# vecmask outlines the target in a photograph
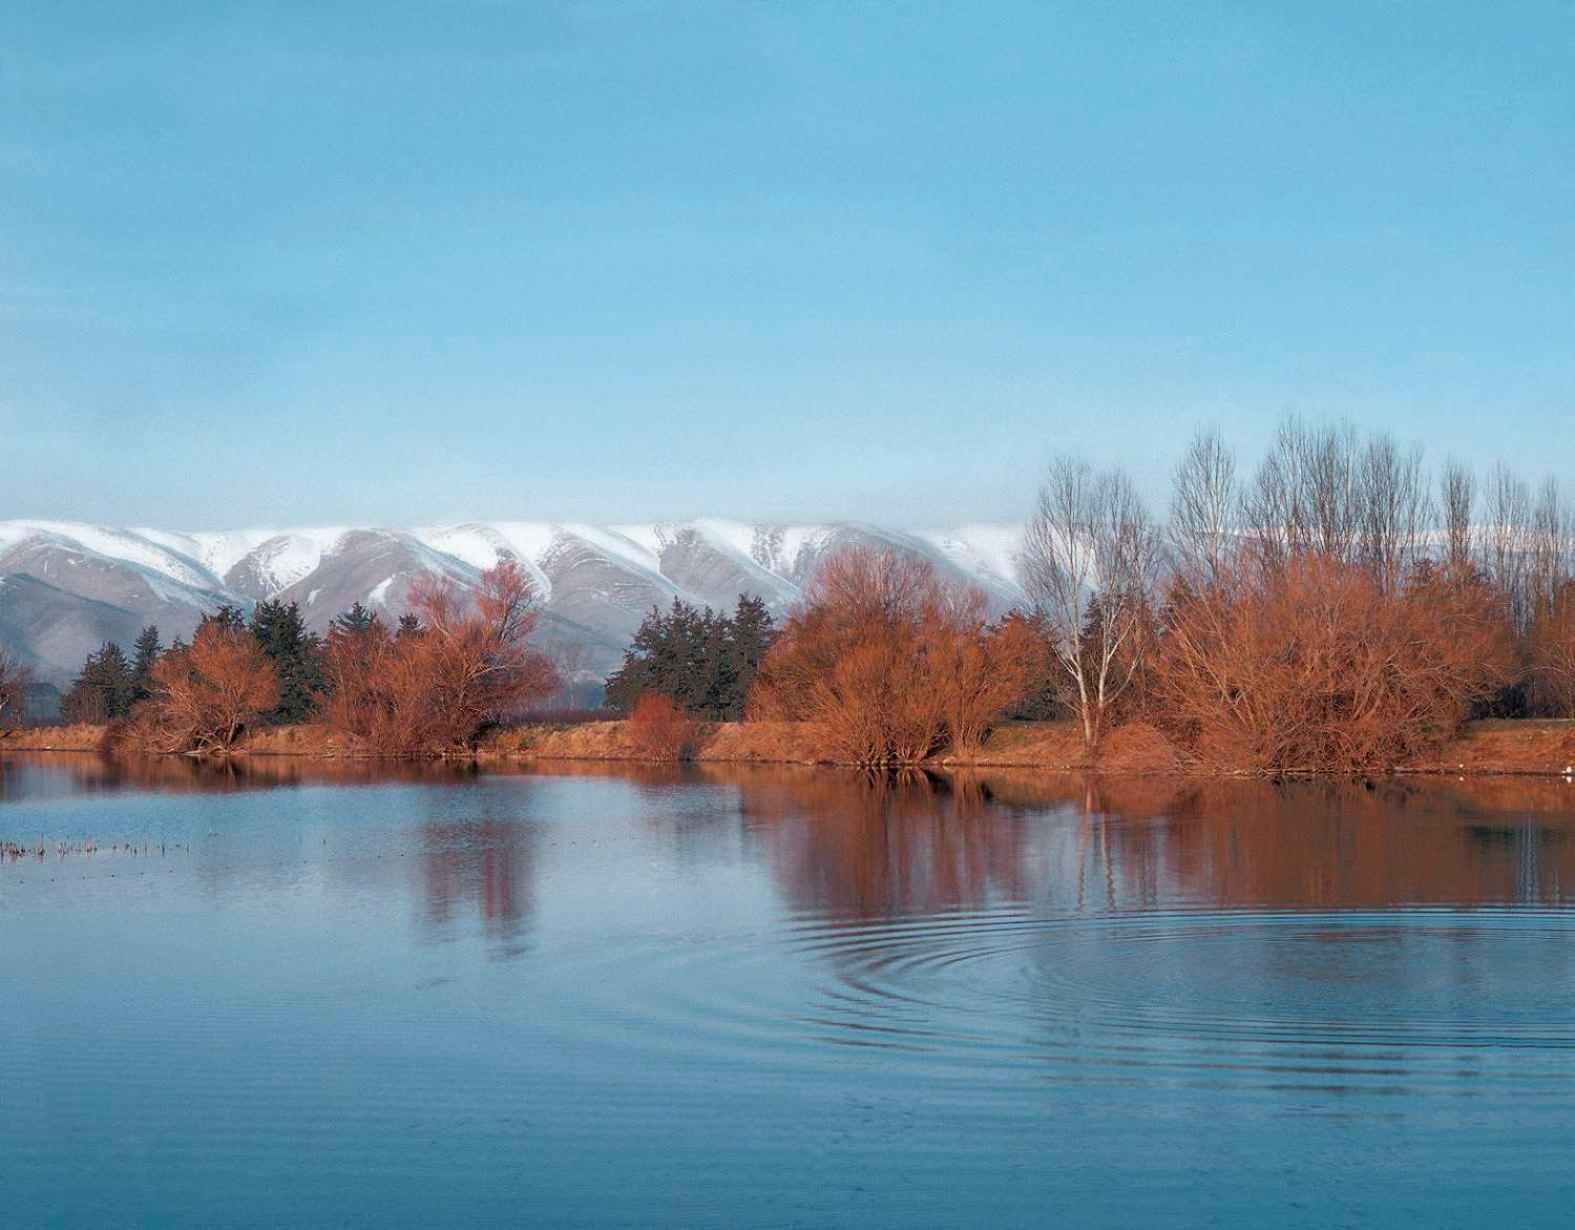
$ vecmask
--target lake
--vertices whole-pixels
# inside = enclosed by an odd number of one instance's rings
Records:
[[[1006,775],[885,780],[832,769],[590,769],[513,773],[258,761],[245,771],[167,761],[121,766],[91,757],[17,754],[0,761],[0,1040],[0,1221],[7,1225],[1043,1226],[1568,1224],[1575,1128],[1575,784],[1549,779],[1298,784],[1091,781]]]

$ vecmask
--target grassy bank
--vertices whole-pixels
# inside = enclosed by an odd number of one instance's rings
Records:
[[[1070,722],[1022,723],[996,726],[977,752],[965,758],[942,757],[932,762],[936,767],[1021,768],[1076,771],[1094,768],[1113,773],[1173,773],[1186,771],[1171,745],[1156,730],[1140,724],[1120,728],[1108,735],[1096,764],[1087,757],[1076,725]],[[1399,769],[1413,773],[1562,775],[1575,770],[1575,721],[1518,720],[1471,723],[1455,738]],[[638,745],[627,722],[611,721],[569,725],[527,724],[502,728],[487,734],[474,754],[477,761],[634,762],[650,760]],[[691,759],[701,763],[766,764],[823,764],[812,727],[795,723],[697,723]],[[241,752],[249,756],[296,756],[329,759],[368,759],[347,739],[312,726],[261,727],[249,735]],[[114,738],[111,727],[82,725],[0,731],[0,749],[91,752],[110,750]]]

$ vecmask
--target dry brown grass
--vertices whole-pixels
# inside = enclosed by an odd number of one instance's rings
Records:
[[[106,724],[77,724],[73,725],[29,727],[0,730],[0,750],[26,750],[96,752],[108,750],[112,741],[112,727]]]
[[[1125,724],[1108,734],[1097,760],[1089,761],[1077,723],[1071,722],[1010,722],[996,727],[973,756],[940,758],[928,763],[944,768],[1004,769],[1079,774],[1091,769],[1115,775],[1210,777],[1217,774],[1175,762],[1175,750],[1161,733],[1142,723]],[[1575,720],[1504,720],[1468,724],[1457,737],[1394,767],[1401,773],[1560,776],[1575,765]],[[622,721],[567,725],[529,724],[496,728],[483,737],[473,754],[494,763],[588,764],[628,764],[647,760]],[[807,724],[788,722],[698,723],[693,759],[702,764],[809,765],[827,763],[819,733]],[[375,760],[379,756],[355,741],[314,726],[253,727],[237,751],[242,757],[312,760]],[[103,724],[0,730],[0,750],[105,753],[114,743],[114,729]]]
[[[1456,738],[1422,755],[1410,759],[1399,767],[1408,772],[1562,775],[1575,768],[1575,720],[1510,720],[1469,723]]]

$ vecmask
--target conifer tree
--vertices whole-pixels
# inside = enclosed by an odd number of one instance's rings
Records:
[[[143,628],[135,643],[135,651],[132,668],[134,702],[145,699],[150,695],[150,684],[153,667],[162,651],[157,626],[150,625]]]
[[[370,632],[379,619],[377,614],[368,610],[360,602],[356,602],[351,608],[333,619],[330,626],[330,636],[337,634],[357,636]]]
[[[62,717],[69,722],[98,723],[117,720],[128,715],[135,696],[135,685],[131,666],[117,642],[105,642],[98,652],[88,656],[82,669],[61,701]]]
[[[297,603],[274,600],[259,601],[253,612],[250,630],[273,665],[277,676],[277,704],[262,720],[276,724],[301,723],[311,716],[315,697],[322,687],[322,643],[318,636],[307,631]]]
[[[653,606],[637,631],[621,665],[607,681],[607,704],[627,712],[645,693],[659,693],[672,699],[687,713],[719,720],[741,719],[748,687],[776,631],[772,620],[761,599],[744,596],[731,617],[675,599],[666,614]]]
[[[244,614],[239,608],[229,604],[222,604],[213,613],[204,615],[199,624],[199,629],[212,623],[224,632],[244,630],[246,626],[246,619]]]
[[[740,596],[731,620],[726,648],[726,687],[721,715],[724,720],[740,720],[744,715],[748,691],[763,659],[777,635],[776,625],[763,600],[756,596],[745,594]]]

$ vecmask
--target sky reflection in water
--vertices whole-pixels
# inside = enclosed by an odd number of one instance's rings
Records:
[[[1274,785],[990,776],[885,780],[828,770],[574,768],[518,774],[261,759],[230,770],[173,761],[120,765],[89,757],[12,757],[0,764],[0,927],[9,957],[0,1020],[9,1060],[0,1138],[0,1185],[18,1223],[222,1223],[845,1224],[1246,1223],[1559,1221],[1575,1099],[1575,786],[1546,780]]]

